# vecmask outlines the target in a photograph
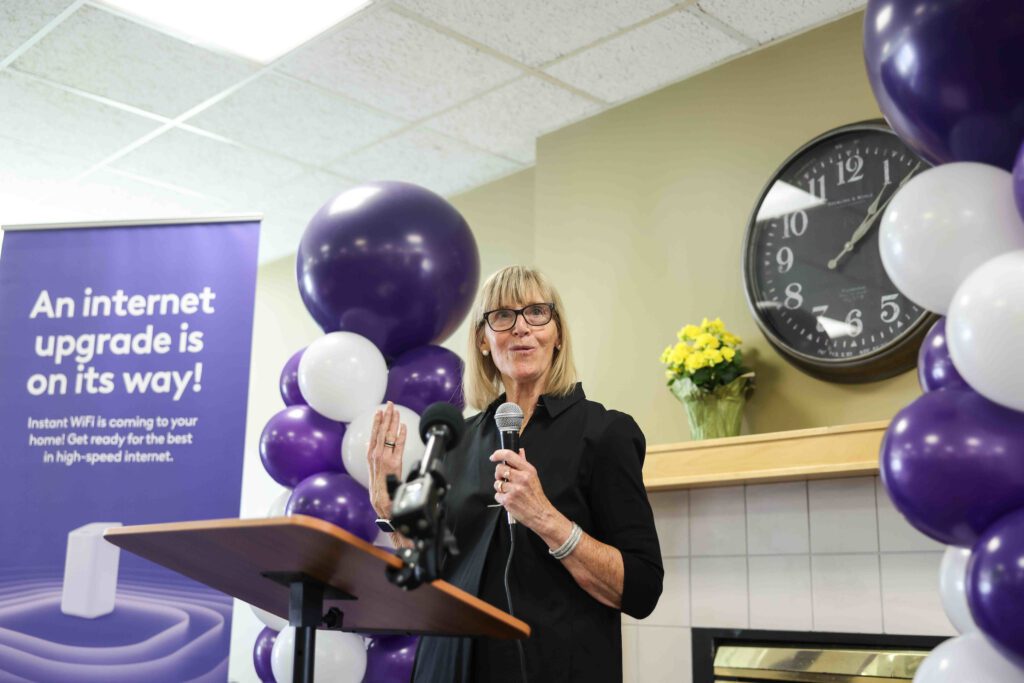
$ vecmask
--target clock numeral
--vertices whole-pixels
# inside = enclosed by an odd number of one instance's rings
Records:
[[[779,268],[779,273],[786,273],[792,268],[793,262],[793,251],[788,247],[784,246],[778,250],[776,258]]]
[[[854,155],[836,163],[838,174],[838,185],[844,185],[850,182],[855,182],[864,178],[862,172],[864,164],[863,158],[859,155]],[[845,174],[850,173],[848,178]]]
[[[819,332],[826,332],[820,321],[827,311],[829,307],[828,305],[820,305],[812,308],[812,311],[818,321],[816,325],[816,330]]]
[[[849,336],[856,337],[862,333],[863,329],[862,312],[858,309],[852,309],[848,314],[845,320],[848,326],[849,332]]]
[[[823,201],[827,201],[825,187],[825,177],[823,175],[809,179],[809,191],[812,196]]]
[[[785,215],[783,220],[784,224],[784,228],[783,239],[788,239],[792,235],[798,237],[802,236],[806,232],[808,225],[808,217],[805,211],[801,210],[794,213]]]
[[[898,294],[890,294],[881,296],[881,320],[883,323],[890,324],[896,321],[899,317],[901,311],[897,302]]]
[[[802,287],[801,283],[791,283],[785,287],[786,298],[784,304],[786,308],[791,310],[800,308],[803,304]]]

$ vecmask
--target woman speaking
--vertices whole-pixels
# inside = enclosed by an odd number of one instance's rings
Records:
[[[576,375],[566,314],[557,292],[539,271],[517,266],[498,271],[485,282],[472,313],[464,386],[467,404],[482,411],[468,420],[465,438],[445,459],[445,470],[452,487],[446,499],[449,524],[456,537],[460,554],[446,557],[441,578],[530,624],[532,637],[522,642],[483,638],[425,637],[420,640],[413,680],[425,683],[521,682],[523,665],[528,681],[620,681],[622,675],[621,612],[641,619],[652,612],[662,591],[663,570],[653,517],[641,476],[646,440],[632,417],[587,399]],[[399,424],[397,412],[391,406],[377,414],[368,454],[372,502],[380,517],[391,518],[384,478],[391,472],[399,476],[407,426]],[[502,449],[494,412],[505,402],[516,403],[524,414],[519,453]],[[505,592],[506,567],[513,533],[515,544]],[[392,533],[392,542],[400,546],[405,540]]]

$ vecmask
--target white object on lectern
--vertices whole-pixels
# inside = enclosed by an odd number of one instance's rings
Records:
[[[62,614],[92,619],[109,614],[114,610],[118,575],[120,549],[103,538],[104,531],[110,528],[123,526],[118,522],[94,522],[70,531],[68,537],[61,607]]]

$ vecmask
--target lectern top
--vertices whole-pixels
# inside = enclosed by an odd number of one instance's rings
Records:
[[[267,575],[303,574],[356,599],[352,600],[325,600],[325,611],[335,606],[342,614],[341,631],[479,636],[506,639],[526,638],[531,631],[527,624],[440,579],[407,592],[388,582],[384,569],[402,566],[399,558],[326,521],[302,515],[261,519],[228,519],[132,526],[110,529],[104,536],[113,544],[276,615],[288,618],[289,588]]]

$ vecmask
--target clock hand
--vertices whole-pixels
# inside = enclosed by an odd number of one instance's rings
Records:
[[[921,165],[920,161],[901,181],[897,187],[882,204],[878,205],[888,184],[884,185],[882,189],[869,207],[865,217],[845,244],[841,252],[827,263],[828,267],[831,271],[836,268],[841,258],[852,250],[857,243],[868,233],[873,226],[877,217],[885,210],[888,204],[899,191],[917,172]]]

